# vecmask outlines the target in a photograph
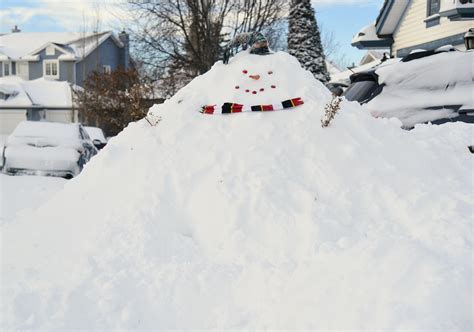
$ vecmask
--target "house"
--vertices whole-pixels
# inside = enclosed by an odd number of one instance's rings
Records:
[[[109,72],[121,67],[126,69],[130,66],[131,60],[129,53],[129,37],[126,32],[122,32],[116,37],[111,31],[95,33],[81,33],[59,32],[49,33],[21,32],[16,26],[11,33],[0,36],[0,77],[15,75],[25,80],[32,80],[43,77],[50,80],[65,81],[75,85],[82,86],[89,73],[93,71],[100,71]]]
[[[385,0],[383,5],[375,22],[363,28],[352,40],[352,45],[360,49],[390,49],[391,57],[402,57],[417,49],[433,50],[445,45],[452,45],[461,50],[465,50],[463,37],[468,30],[474,27],[474,0]]]
[[[377,61],[381,62],[380,61],[391,51],[387,50],[368,50],[367,52],[362,58],[359,63],[359,66],[365,65]]]
[[[325,60],[326,66],[326,67],[331,77],[341,72],[341,70],[338,65],[327,59]]]
[[[11,33],[0,35],[0,123],[0,135],[9,135],[17,123],[24,120],[44,120],[66,122],[72,122],[77,121],[77,115],[74,110],[72,88],[82,87],[86,78],[91,72],[96,71],[108,73],[119,68],[127,69],[133,64],[129,54],[129,37],[127,33],[123,32],[116,37],[111,31],[95,33],[81,33],[59,32],[48,33],[22,32],[15,26]],[[45,98],[45,96],[55,96],[56,98]]]

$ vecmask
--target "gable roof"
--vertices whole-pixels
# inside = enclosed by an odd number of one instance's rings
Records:
[[[25,59],[34,59],[34,56],[49,45],[53,44],[71,58],[75,58],[79,59],[88,55],[108,38],[111,37],[118,47],[122,48],[124,46],[119,39],[115,37],[111,31],[96,33],[87,33],[55,32],[50,33],[24,32],[11,33],[0,36],[0,59],[6,59],[16,60]]]
[[[380,11],[375,23],[376,31],[377,35],[381,36],[385,36],[392,35],[397,27],[407,7],[411,0],[384,0],[384,3]]]
[[[370,48],[388,48],[392,45],[393,41],[392,37],[399,24],[402,19],[407,8],[411,1],[412,0],[385,0],[375,22],[364,27],[353,37],[351,45],[361,49]]]

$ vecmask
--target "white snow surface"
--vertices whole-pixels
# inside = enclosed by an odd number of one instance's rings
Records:
[[[79,127],[79,123],[60,123],[40,121],[21,121],[13,132],[8,138],[6,142],[8,146],[22,146],[31,145],[40,147],[55,146],[61,146],[67,148],[71,148],[78,149],[82,148],[82,144],[80,136]]]
[[[438,110],[425,110],[426,107],[449,105],[463,105],[467,108],[474,109],[474,52],[445,52],[407,62],[399,62],[392,65],[378,68],[376,72],[379,76],[379,84],[386,84],[382,92],[364,107],[376,117],[396,117],[401,120],[404,126],[409,127],[413,126],[417,123],[432,121],[454,115],[454,111],[447,108]]]
[[[61,59],[78,60],[83,56],[87,55],[112,34],[109,30],[104,32],[95,33],[87,32],[83,33],[79,32],[22,32],[0,35],[0,58],[3,54],[7,59],[17,60],[22,59],[27,59],[32,56],[37,55],[45,47],[51,43],[55,44],[60,47]],[[116,43],[122,47],[122,43],[115,38]]]
[[[17,93],[4,100],[0,99],[0,106],[6,107],[11,106],[28,108],[28,106],[37,105],[42,105],[46,107],[61,107],[68,108],[72,106],[73,100],[72,92],[68,82],[62,81],[56,81],[40,78],[34,80],[26,81],[17,76],[10,76],[6,77],[0,77],[0,90],[10,94],[15,91]]]
[[[98,140],[102,143],[107,143],[107,139],[105,138],[104,133],[101,128],[96,127],[92,127],[86,126],[84,128],[90,137],[91,140]]]
[[[329,128],[322,129],[319,122],[330,93],[285,52],[262,57],[245,53],[235,56],[227,66],[219,62],[162,105],[152,107],[153,116],[162,118],[155,128],[143,120],[130,125],[86,165],[82,173],[36,212],[2,226],[1,293],[1,326],[6,329],[113,329],[150,330],[179,328],[256,329],[383,329],[470,330],[473,326],[472,274],[473,158],[466,146],[473,143],[473,127],[463,123],[417,126],[413,131],[402,131],[398,119],[375,119],[355,103],[345,103]],[[202,105],[227,101],[266,103],[301,96],[306,104],[288,111],[223,115],[204,115],[197,112]],[[233,87],[258,85],[240,72],[242,68],[264,77],[258,84],[275,84],[277,89],[253,96]],[[273,76],[264,76],[267,70],[273,70]]]
[[[63,187],[67,180],[56,177],[30,176],[11,176],[0,174],[0,224],[15,222],[22,215],[30,214],[44,203],[58,191]]]

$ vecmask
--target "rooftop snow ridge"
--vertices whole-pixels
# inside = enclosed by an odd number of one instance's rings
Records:
[[[0,36],[0,43],[3,47],[0,49],[0,53],[9,58],[16,60],[33,55],[38,52],[51,43],[66,48],[76,56],[81,56],[84,54],[88,54],[99,45],[107,38],[114,34],[110,31],[104,31],[106,32],[94,33],[53,32],[49,33],[37,32],[20,32],[7,34]],[[113,37],[115,42],[121,47],[124,47],[118,38]]]

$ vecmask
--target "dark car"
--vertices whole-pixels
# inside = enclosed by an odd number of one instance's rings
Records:
[[[348,101],[356,101],[363,105],[374,117],[395,117],[401,120],[404,128],[412,128],[415,124],[429,122],[435,124],[458,121],[474,123],[474,103],[473,98],[474,84],[473,76],[474,51],[460,52],[451,47],[444,47],[434,51],[422,51],[414,52],[395,64],[381,65],[368,71],[354,74],[350,77],[351,83],[343,95]]]
[[[90,137],[95,147],[99,150],[101,150],[107,144],[107,140],[102,129],[98,127],[94,127],[86,126],[84,128]]]
[[[83,167],[97,152],[88,134],[80,124],[76,123],[60,123],[37,121],[24,121],[19,124],[8,138],[4,148],[2,156],[3,162],[3,172],[11,175],[20,174],[34,175],[57,176],[67,178],[71,178],[79,174]]]

